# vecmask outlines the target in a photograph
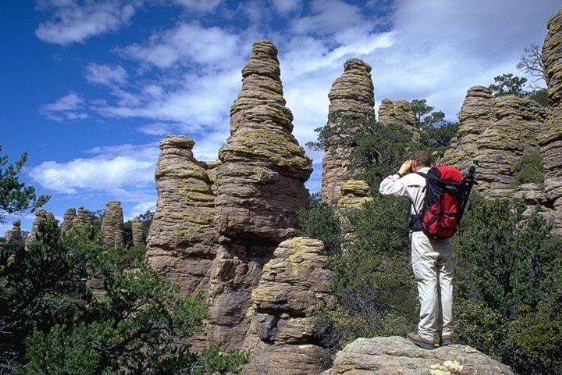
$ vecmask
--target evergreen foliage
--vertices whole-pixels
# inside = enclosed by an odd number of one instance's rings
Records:
[[[454,239],[454,254],[456,258],[454,311],[455,317],[455,343],[470,345],[511,366],[519,374],[562,374],[562,294],[562,239],[552,233],[550,224],[536,212],[524,219],[524,204],[510,199],[487,201],[474,195],[463,220],[463,228]],[[331,288],[337,299],[336,306],[318,308],[315,318],[322,342],[334,352],[356,338],[387,335],[402,335],[415,329],[419,309],[415,282],[411,270],[405,201],[382,198],[376,194],[381,179],[397,170],[412,148],[418,147],[433,151],[446,148],[459,126],[455,122],[439,127],[422,129],[421,145],[413,147],[408,133],[398,126],[383,126],[372,121],[362,125],[353,140],[352,163],[364,169],[361,176],[369,182],[374,193],[373,201],[358,210],[343,212],[344,219],[354,229],[354,246],[344,253],[332,252],[330,266],[335,275]],[[313,230],[302,233],[316,237],[315,233],[321,233],[322,238],[342,238],[334,235],[336,215],[319,203],[301,215],[301,223],[318,224]],[[538,180],[542,162],[532,155],[522,157],[517,177],[521,181]],[[338,129],[324,129],[319,133],[325,138]],[[442,139],[434,139],[440,130],[444,133]],[[340,145],[350,140],[341,136]]]
[[[490,201],[480,201],[465,217],[465,230],[455,243],[454,251],[457,261],[455,284],[455,330],[458,342],[470,345],[512,366],[518,374],[559,374],[562,370],[562,318],[559,313],[562,306],[562,253],[562,239],[552,233],[550,224],[535,211],[528,219],[523,220],[524,205],[519,201],[505,199]]]
[[[333,255],[340,254],[341,250],[341,230],[339,222],[332,208],[326,204],[321,202],[319,194],[313,194],[310,198],[309,208],[298,212],[299,226],[298,235],[319,239],[323,241],[324,245],[324,252],[329,255]]]
[[[93,240],[86,239],[92,228],[74,229],[62,237],[55,222],[47,222],[40,227],[45,235],[42,241],[35,241],[26,249],[9,246],[2,248],[0,255],[0,362],[3,372],[27,374],[77,374],[132,373],[161,374],[177,373],[196,374],[236,371],[246,358],[240,351],[222,355],[217,347],[211,347],[201,353],[191,352],[188,339],[199,331],[207,312],[207,307],[200,296],[185,298],[179,296],[179,287],[162,279],[145,261],[145,247],[119,248],[104,248],[100,236]]]
[[[542,157],[540,153],[532,153],[521,156],[521,157],[516,164],[513,175],[517,184],[534,183],[540,183],[544,182],[544,172],[542,160]]]
[[[0,155],[0,223],[5,222],[5,215],[8,214],[30,210],[32,212],[46,203],[50,198],[45,195],[36,196],[35,189],[31,186],[27,186],[23,183],[19,181],[18,175],[24,166],[28,159],[28,154],[24,152],[14,164],[8,164],[10,158],[6,155]],[[0,151],[2,151],[2,147],[0,144]]]

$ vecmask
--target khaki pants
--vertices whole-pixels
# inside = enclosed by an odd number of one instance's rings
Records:
[[[453,272],[453,265],[450,239],[442,240],[431,240],[421,231],[411,232],[411,258],[413,271],[417,282],[420,305],[420,315],[418,327],[418,335],[427,340],[434,340],[436,330],[442,330],[442,334],[452,335],[452,298],[453,288],[452,284]]]

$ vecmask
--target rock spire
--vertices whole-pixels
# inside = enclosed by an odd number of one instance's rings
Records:
[[[119,201],[111,201],[107,203],[105,212],[102,219],[101,226],[101,230],[103,237],[103,242],[105,246],[110,247],[114,246],[116,247],[124,244],[124,227],[123,210]]]
[[[296,231],[297,211],[308,205],[308,193],[304,186],[312,171],[312,163],[292,134],[292,113],[285,105],[276,48],[271,42],[263,40],[254,43],[249,61],[242,70],[242,89],[231,110],[230,136],[226,145],[219,150],[219,158],[222,163],[217,170],[216,193],[216,223],[219,233],[228,237],[259,239],[277,242],[294,235]]]
[[[215,222],[221,245],[210,269],[209,294],[210,307],[206,334],[210,341],[222,343],[226,347],[241,345],[244,340],[250,321],[246,313],[251,304],[251,293],[259,282],[263,266],[271,257],[278,244],[283,240],[295,235],[297,226],[297,212],[308,205],[308,192],[304,185],[312,171],[312,163],[292,134],[292,114],[285,104],[276,47],[268,40],[255,42],[249,60],[242,70],[242,89],[231,109],[230,136],[226,145],[219,150],[220,165],[211,173],[217,177],[213,189],[216,193],[215,206]]]
[[[206,291],[208,287],[208,280],[211,263],[215,256],[218,237],[214,223],[214,197],[205,163],[199,162],[194,158],[192,150],[195,143],[192,139],[179,135],[167,136],[160,144],[160,153],[155,175],[158,197],[156,211],[149,232],[147,242],[147,257],[150,264],[168,279],[179,284],[183,294],[188,295],[199,289]]]
[[[539,137],[539,141],[543,158],[544,167],[546,172],[545,185],[545,194],[548,201],[548,206],[553,209],[554,223],[556,231],[562,235],[562,9],[548,21],[548,32],[543,45],[542,58],[545,70],[547,85],[548,99],[550,106],[544,128]]]
[[[412,139],[416,142],[420,140],[421,135],[417,125],[416,115],[411,103],[405,100],[401,100],[393,101],[389,99],[383,99],[379,107],[378,114],[378,121],[384,124],[389,124],[394,123],[402,125],[406,130],[412,134]]]
[[[61,234],[64,235],[73,227],[78,223],[78,219],[75,208],[68,208],[65,212],[63,218],[63,222],[61,226]]]
[[[37,240],[42,240],[44,235],[41,228],[41,224],[42,224],[48,221],[56,221],[54,215],[50,212],[43,209],[36,210],[36,217],[34,222],[33,222],[31,230],[25,241],[27,247],[33,240],[39,239]]]
[[[11,230],[6,233],[6,243],[13,246],[17,246],[19,248],[23,248],[25,247],[25,243],[21,232],[21,220],[17,220],[13,222],[13,226]]]
[[[481,86],[476,86],[469,89],[459,115],[460,126],[457,136],[453,141],[449,150],[445,152],[442,163],[455,165],[464,170],[474,163],[476,166],[476,177],[479,183],[474,187],[485,196],[491,198],[511,196],[523,197],[530,208],[545,204],[541,183],[518,183],[516,173],[525,157],[529,155],[540,155],[537,137],[541,130],[545,119],[545,111],[537,102],[511,95],[493,98],[489,89]]]
[[[341,196],[341,182],[354,178],[359,171],[349,169],[350,161],[350,151],[349,142],[353,141],[353,133],[358,124],[374,117],[374,88],[371,75],[371,67],[361,60],[353,58],[345,61],[343,74],[335,80],[328,96],[330,100],[327,127],[338,129],[337,134],[327,141],[324,151],[323,161],[321,197],[324,202],[334,206]]]

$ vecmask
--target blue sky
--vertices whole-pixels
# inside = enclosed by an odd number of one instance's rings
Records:
[[[342,73],[344,60],[358,56],[372,66],[376,101],[424,98],[437,109],[443,110],[451,121],[455,119],[468,88],[476,84],[489,85],[496,75],[510,72],[522,75],[515,67],[525,46],[543,43],[548,18],[560,8],[560,0],[410,0],[406,1],[282,0],[229,1],[221,0],[92,0],[86,1],[56,0],[20,1],[2,1],[0,16],[0,103],[2,151],[14,160],[26,150],[30,157],[21,178],[52,198],[45,208],[61,219],[66,208],[84,206],[92,210],[103,209],[108,200],[122,200],[126,219],[155,207],[156,193],[153,175],[159,151],[158,143],[166,134],[184,134],[196,140],[195,155],[199,160],[214,160],[229,134],[229,110],[241,87],[241,70],[256,39],[270,38],[278,47],[286,101],[294,116],[295,135],[302,145],[316,137],[313,129],[326,124],[330,84]],[[315,171],[307,185],[312,192],[319,189],[321,153],[306,150],[315,163]],[[33,215],[18,216],[29,230]],[[10,229],[13,216],[0,232]]]

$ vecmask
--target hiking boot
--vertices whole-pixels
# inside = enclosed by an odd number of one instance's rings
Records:
[[[452,338],[450,334],[446,334],[441,336],[441,346],[447,346],[452,345]]]
[[[415,344],[415,345],[424,349],[432,349],[434,348],[434,344],[433,340],[427,340],[423,338],[417,333],[408,333],[407,338]]]

